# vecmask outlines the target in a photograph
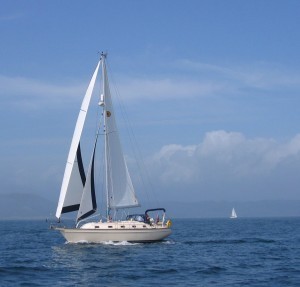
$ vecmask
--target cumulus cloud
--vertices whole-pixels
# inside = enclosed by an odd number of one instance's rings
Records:
[[[291,163],[293,163],[293,169],[292,173],[295,174],[295,165],[300,169],[300,135],[297,135],[291,139],[283,143],[277,141],[273,139],[261,138],[248,138],[241,133],[219,130],[206,133],[203,139],[199,144],[186,146],[178,145],[166,145],[149,160],[149,165],[154,179],[162,184],[166,189],[171,188],[176,189],[176,186],[185,187],[184,191],[189,188],[202,190],[202,193],[213,191],[211,186],[218,184],[220,189],[225,192],[230,188],[242,190],[246,190],[255,183],[261,182],[260,191],[268,184],[272,182],[277,185],[279,181],[286,182],[288,178],[275,178],[280,174],[288,173],[286,171],[291,169]],[[269,188],[273,187],[272,183]]]

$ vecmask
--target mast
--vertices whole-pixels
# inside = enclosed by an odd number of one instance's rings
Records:
[[[104,132],[105,144],[104,142],[105,150],[105,175],[106,181],[105,179],[106,197],[106,212],[107,220],[109,217],[110,210],[109,205],[109,200],[108,175],[109,177],[108,168],[108,161],[107,157],[108,153],[107,149],[108,139],[107,129],[106,122],[106,109],[105,105],[106,101],[106,77],[105,60],[108,54],[103,52],[102,51],[100,61],[101,59],[102,78],[103,76],[102,85],[103,105],[104,106],[103,110],[104,126]]]

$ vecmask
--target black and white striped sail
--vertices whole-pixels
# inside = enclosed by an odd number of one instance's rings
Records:
[[[77,216],[77,222],[83,219],[88,217],[97,211],[97,207],[95,191],[94,170],[95,150],[96,150],[97,138],[96,140],[91,160],[90,161],[89,167],[85,183],[82,194],[82,196],[79,209]]]
[[[105,55],[102,55],[93,75],[83,100],[75,128],[66,166],[56,213],[56,217],[60,218],[61,214],[64,213],[78,210],[77,221],[84,219],[96,211],[96,202],[94,178],[94,167],[96,143],[95,144],[86,178],[81,155],[80,142],[87,112],[89,107],[99,68],[101,63],[103,84],[102,87],[102,93],[100,106],[103,107],[105,144],[106,183],[107,205],[108,210],[113,209],[125,208],[139,206],[124,157],[117,129],[106,70],[105,59]]]
[[[80,140],[90,102],[94,87],[100,64],[100,60],[90,82],[81,106],[74,132],[65,169],[61,190],[56,213],[56,217],[60,218],[61,214],[64,213],[79,210],[80,202],[82,197],[82,193],[85,182],[85,177],[81,158],[80,145]]]

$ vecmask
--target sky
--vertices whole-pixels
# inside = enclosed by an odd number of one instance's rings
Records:
[[[58,200],[66,160],[76,120],[84,93],[99,58],[99,51],[107,51],[111,79],[122,99],[147,171],[147,178],[159,199],[192,202],[210,200],[221,201],[300,200],[300,33],[300,1],[244,1],[232,0],[112,1],[37,1],[0,0],[0,120],[1,135],[0,148],[1,165],[0,169],[1,193],[31,193],[40,195],[54,201]],[[125,140],[125,153],[134,182],[139,168]],[[143,187],[136,182],[138,196]]]

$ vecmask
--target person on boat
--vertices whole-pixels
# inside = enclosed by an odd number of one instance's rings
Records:
[[[151,224],[149,215],[148,214],[147,212],[146,214],[146,218],[145,222],[149,224]]]
[[[160,219],[159,220],[159,215],[157,215],[155,223],[158,224]]]

